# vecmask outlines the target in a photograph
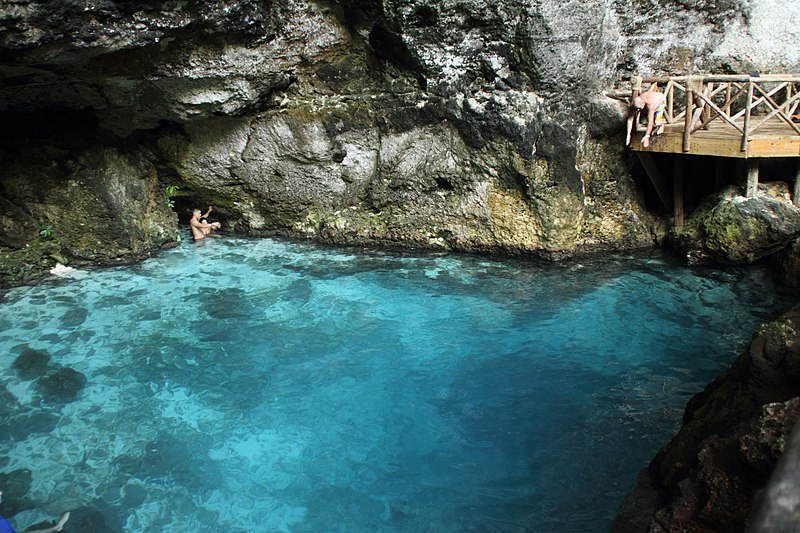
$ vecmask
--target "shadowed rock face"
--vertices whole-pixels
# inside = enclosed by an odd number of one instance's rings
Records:
[[[229,230],[256,235],[283,233],[339,242],[375,242],[440,248],[519,251],[557,257],[581,250],[648,246],[657,223],[645,208],[621,156],[621,105],[602,94],[625,75],[704,70],[767,70],[800,64],[792,39],[764,24],[766,2],[610,2],[513,1],[329,1],[39,2],[20,0],[0,6],[0,116],[6,126],[0,139],[5,161],[0,174],[0,244],[4,253],[0,274],[5,282],[23,281],[59,261],[111,263],[143,257],[178,239],[172,205],[182,219],[190,206],[215,204],[215,214]],[[759,48],[761,41],[771,42],[770,53]],[[167,186],[179,187],[169,201]]]
[[[755,334],[747,351],[738,358],[730,369],[689,402],[683,417],[683,426],[671,443],[661,450],[649,467],[649,475],[640,476],[639,487],[615,525],[614,531],[745,531],[751,517],[751,506],[758,491],[765,486],[786,445],[793,428],[800,419],[800,307],[795,307],[774,321],[761,327]],[[635,507],[650,506],[650,512],[636,518]]]

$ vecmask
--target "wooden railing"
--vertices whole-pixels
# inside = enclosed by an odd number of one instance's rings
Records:
[[[750,136],[770,121],[777,119],[787,124],[796,135],[800,136],[800,124],[793,122],[792,118],[797,112],[800,101],[800,76],[792,75],[693,75],[695,76],[633,77],[631,99],[645,91],[660,91],[666,95],[665,112],[667,125],[683,122],[683,152],[690,152],[692,135],[700,130],[707,130],[712,122],[719,120],[740,133],[741,137],[741,151],[746,151]]]

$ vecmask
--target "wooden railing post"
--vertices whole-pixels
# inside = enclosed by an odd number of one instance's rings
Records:
[[[669,123],[672,123],[674,119],[674,95],[675,87],[671,80],[668,84],[668,89],[665,95],[668,105],[667,104],[668,109]]]
[[[741,151],[746,153],[749,139],[749,127],[754,87],[754,84],[752,78],[748,80],[748,88],[745,106],[743,130],[741,145]]]
[[[694,94],[697,82],[696,82],[695,78],[691,76],[687,78],[685,95],[686,97],[685,122],[683,136],[683,152],[689,152],[691,149],[691,132],[694,110]]]
[[[631,80],[632,92],[632,99],[640,95],[642,88],[642,76],[632,76]]]
[[[733,83],[728,81],[726,89],[725,104],[724,110],[727,116],[731,116],[731,111],[732,87]]]

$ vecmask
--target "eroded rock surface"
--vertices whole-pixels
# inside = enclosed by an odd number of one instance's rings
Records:
[[[770,194],[764,186],[759,194],[750,198],[739,195],[737,188],[728,188],[705,202],[688,217],[683,228],[674,228],[670,236],[672,243],[683,252],[691,264],[748,264],[786,249],[800,236],[800,208],[794,205],[788,194]],[[783,187],[769,186],[773,191],[781,188],[786,189],[785,183]]]
[[[545,0],[524,4],[502,0],[395,1],[309,0],[183,2],[41,2],[18,0],[0,5],[0,116],[5,126],[0,145],[6,156],[0,174],[0,246],[3,281],[24,280],[60,262],[110,263],[141,257],[178,239],[171,202],[183,219],[187,208],[212,204],[227,229],[257,235],[281,233],[339,242],[374,242],[456,249],[494,249],[559,256],[584,250],[650,246],[660,225],[647,210],[621,155],[622,106],[603,93],[629,74],[790,70],[800,63],[791,32],[768,25],[770,2],[568,2]],[[789,19],[800,9],[788,3],[780,8]],[[747,46],[735,46],[743,34]]]
[[[649,467],[649,475],[640,480],[633,502],[646,502],[655,509],[645,530],[657,532],[701,531],[745,531],[750,519],[753,500],[759,490],[765,486],[782,453],[793,428],[800,420],[800,307],[794,307],[776,320],[761,327],[754,336],[747,352],[740,356],[729,370],[690,401],[684,414],[683,427],[669,445],[662,449]],[[615,531],[627,531],[629,515],[617,521]]]

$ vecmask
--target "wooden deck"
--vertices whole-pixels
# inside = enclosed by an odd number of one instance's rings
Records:
[[[632,141],[631,149],[635,151],[701,155],[741,158],[788,157],[800,157],[800,123],[794,122],[800,103],[800,75],[699,75],[649,78],[634,78],[631,87],[630,100],[642,92],[651,91],[663,92],[665,96],[665,130],[661,138],[656,138],[647,149],[641,143],[642,126],[635,126],[637,135]]]
[[[710,122],[707,129],[699,129],[691,134],[691,143],[688,150],[684,151],[684,124],[667,124],[663,134],[651,138],[650,147],[644,148],[641,138],[645,130],[644,126],[639,126],[632,140],[631,150],[638,152],[664,153],[743,158],[800,157],[800,136],[789,126],[779,119],[772,117],[756,132],[750,135],[746,142],[745,151],[741,149],[742,134],[731,125],[723,121]],[[737,120],[737,124],[742,128],[744,120]]]
[[[765,158],[797,158],[793,202],[800,206],[800,122],[800,75],[720,75],[706,74],[701,75],[644,78],[633,77],[628,93],[618,92],[608,96],[629,102],[643,92],[657,91],[665,94],[664,131],[659,135],[651,134],[650,146],[644,147],[641,140],[646,127],[641,125],[639,115],[635,116],[630,148],[639,158],[663,205],[674,209],[674,224],[679,227],[683,225],[686,183],[684,172],[686,161],[681,155],[695,155],[742,160],[740,182],[747,197],[758,195],[759,161]],[[652,154],[675,154],[670,177],[662,171]]]

